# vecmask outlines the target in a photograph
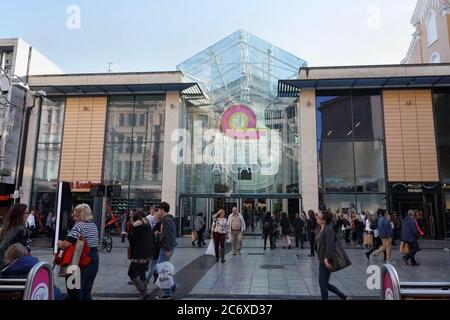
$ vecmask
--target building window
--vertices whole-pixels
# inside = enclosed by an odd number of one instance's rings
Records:
[[[134,114],[128,114],[128,121],[127,125],[130,127],[134,126],[133,125],[133,122]]]
[[[52,114],[53,114],[52,110],[49,110],[47,114],[47,123],[50,124],[52,123]]]
[[[427,32],[428,46],[430,46],[435,42],[438,40],[437,23],[436,18],[436,14],[434,10],[431,10],[428,16],[427,23]]]
[[[439,53],[438,52],[434,52],[430,58],[429,63],[439,63],[441,62],[441,58]]]
[[[125,126],[125,114],[121,113],[119,115],[119,126]]]
[[[144,125],[145,127],[145,114],[140,114],[139,117],[139,126],[143,127]]]

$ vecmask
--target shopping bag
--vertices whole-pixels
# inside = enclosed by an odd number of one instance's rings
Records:
[[[343,269],[347,267],[352,264],[352,263],[339,241],[335,241],[335,256],[333,261],[332,262],[332,267],[331,272],[335,272]]]
[[[369,233],[364,233],[363,242],[364,245],[368,247],[372,247],[373,245],[373,235]]]
[[[406,256],[405,255],[409,254],[409,246],[407,242],[402,241],[400,245],[399,251],[402,255]]]
[[[232,237],[231,232],[228,232],[226,238],[226,243],[231,243],[232,239]]]
[[[197,241],[198,239],[198,232],[195,230],[193,230],[191,234],[192,240],[193,241]]]
[[[158,276],[156,283],[157,286],[162,289],[169,289],[173,287],[174,285],[174,278],[173,280],[174,269],[173,264],[167,261],[159,264],[157,264]]]
[[[212,239],[211,239],[208,246],[205,254],[208,255],[215,256],[214,240]]]

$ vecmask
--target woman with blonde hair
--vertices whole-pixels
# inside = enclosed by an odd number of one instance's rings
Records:
[[[91,293],[94,282],[98,271],[99,265],[98,247],[99,241],[98,229],[94,222],[91,208],[86,204],[80,204],[74,208],[72,216],[75,222],[75,224],[68,234],[65,240],[57,243],[58,248],[65,250],[77,240],[81,240],[82,239],[87,242],[90,250],[88,255],[91,257],[91,261],[87,267],[81,269],[81,289],[66,289],[70,300],[92,300]]]

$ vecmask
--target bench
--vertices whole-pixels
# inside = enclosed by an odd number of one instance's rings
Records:
[[[0,300],[54,300],[54,283],[52,266],[45,262],[39,262],[31,269],[26,279],[16,278],[0,278]]]
[[[425,300],[429,299],[436,300],[441,299],[450,300],[450,282],[400,282],[397,271],[392,264],[385,264],[382,269],[381,286],[381,296],[382,300],[411,300],[418,299]]]

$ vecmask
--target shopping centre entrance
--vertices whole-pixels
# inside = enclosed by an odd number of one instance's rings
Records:
[[[201,212],[205,220],[207,230],[212,226],[212,216],[220,209],[224,209],[228,217],[232,210],[235,206],[243,216],[246,223],[247,229],[244,235],[262,235],[262,230],[261,226],[264,215],[269,211],[273,214],[278,214],[285,211],[291,221],[295,218],[295,214],[299,212],[300,204],[301,199],[299,195],[273,195],[208,195],[182,195],[179,200],[180,215],[179,224],[179,231],[181,235],[188,235],[192,233],[195,217]]]

